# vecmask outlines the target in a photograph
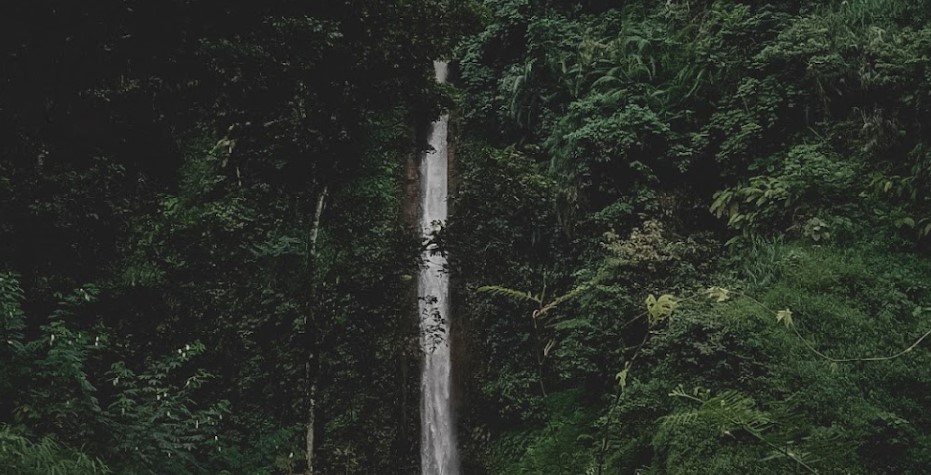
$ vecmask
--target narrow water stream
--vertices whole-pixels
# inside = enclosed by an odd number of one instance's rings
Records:
[[[424,353],[421,388],[421,463],[423,475],[458,475],[459,471],[455,437],[455,430],[450,399],[450,350],[448,342],[449,297],[449,277],[445,270],[446,258],[438,253],[434,254],[435,244],[431,244],[423,253],[425,265],[420,272],[418,286],[421,335],[421,343]],[[425,240],[447,219],[448,167],[447,137],[448,125],[448,115],[444,115],[432,124],[429,139],[429,143],[433,150],[425,154],[420,164],[421,188],[421,217],[420,222]],[[437,82],[445,82],[447,74],[447,63],[435,62]]]

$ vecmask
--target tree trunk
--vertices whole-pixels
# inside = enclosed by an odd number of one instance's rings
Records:
[[[310,371],[311,361],[307,361],[308,377],[313,379],[306,390],[307,404],[307,412],[306,416],[307,420],[306,437],[306,454],[307,462],[306,475],[314,475],[314,470],[313,466],[314,446],[315,442],[314,440],[315,418],[317,385],[314,377],[310,375]],[[312,355],[307,360],[313,360]]]
[[[316,290],[315,274],[316,270],[317,244],[321,217],[324,207],[328,189],[325,185],[318,195],[315,211],[308,238],[308,270],[310,281],[309,290],[309,304],[304,319],[304,329],[306,340],[305,382],[306,418],[306,455],[307,465],[305,475],[314,475],[314,450],[315,442],[314,438],[317,389],[317,380],[319,373],[320,362],[317,354],[316,335],[313,318],[309,318],[313,308]]]

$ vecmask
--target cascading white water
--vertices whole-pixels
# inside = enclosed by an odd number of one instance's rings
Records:
[[[421,463],[423,475],[457,475],[459,471],[455,439],[455,430],[450,399],[450,350],[448,342],[449,290],[449,278],[445,268],[446,258],[439,253],[434,253],[436,245],[431,243],[424,252],[423,258],[425,265],[419,274],[419,300],[421,341],[424,357],[421,387]],[[448,158],[447,145],[448,115],[444,115],[432,124],[429,143],[433,150],[422,157],[420,168],[421,185],[421,224],[424,238],[428,239],[447,218],[447,170]],[[446,82],[447,64],[443,62],[434,62],[437,82]]]

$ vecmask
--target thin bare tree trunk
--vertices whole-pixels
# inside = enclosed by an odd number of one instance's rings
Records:
[[[324,186],[318,196],[313,219],[308,238],[308,267],[310,278],[310,304],[304,319],[304,329],[307,340],[305,371],[306,385],[305,389],[306,409],[306,452],[307,466],[305,475],[314,475],[314,438],[317,389],[317,380],[320,365],[319,358],[316,354],[317,348],[314,343],[316,336],[313,326],[313,321],[308,316],[314,303],[316,284],[314,276],[316,272],[317,244],[321,217],[325,204],[328,188]]]
[[[306,452],[307,464],[306,475],[314,475],[313,465],[314,447],[314,432],[315,424],[316,394],[317,386],[315,381],[310,383],[306,391],[307,404]],[[312,378],[310,369],[311,361],[307,361],[307,370],[308,378]],[[312,356],[307,359],[312,360]]]

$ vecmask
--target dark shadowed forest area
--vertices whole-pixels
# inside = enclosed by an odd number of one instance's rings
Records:
[[[176,474],[291,475],[925,474],[931,466],[931,0],[348,0],[342,1],[38,0],[8,3],[0,11],[0,475]]]

